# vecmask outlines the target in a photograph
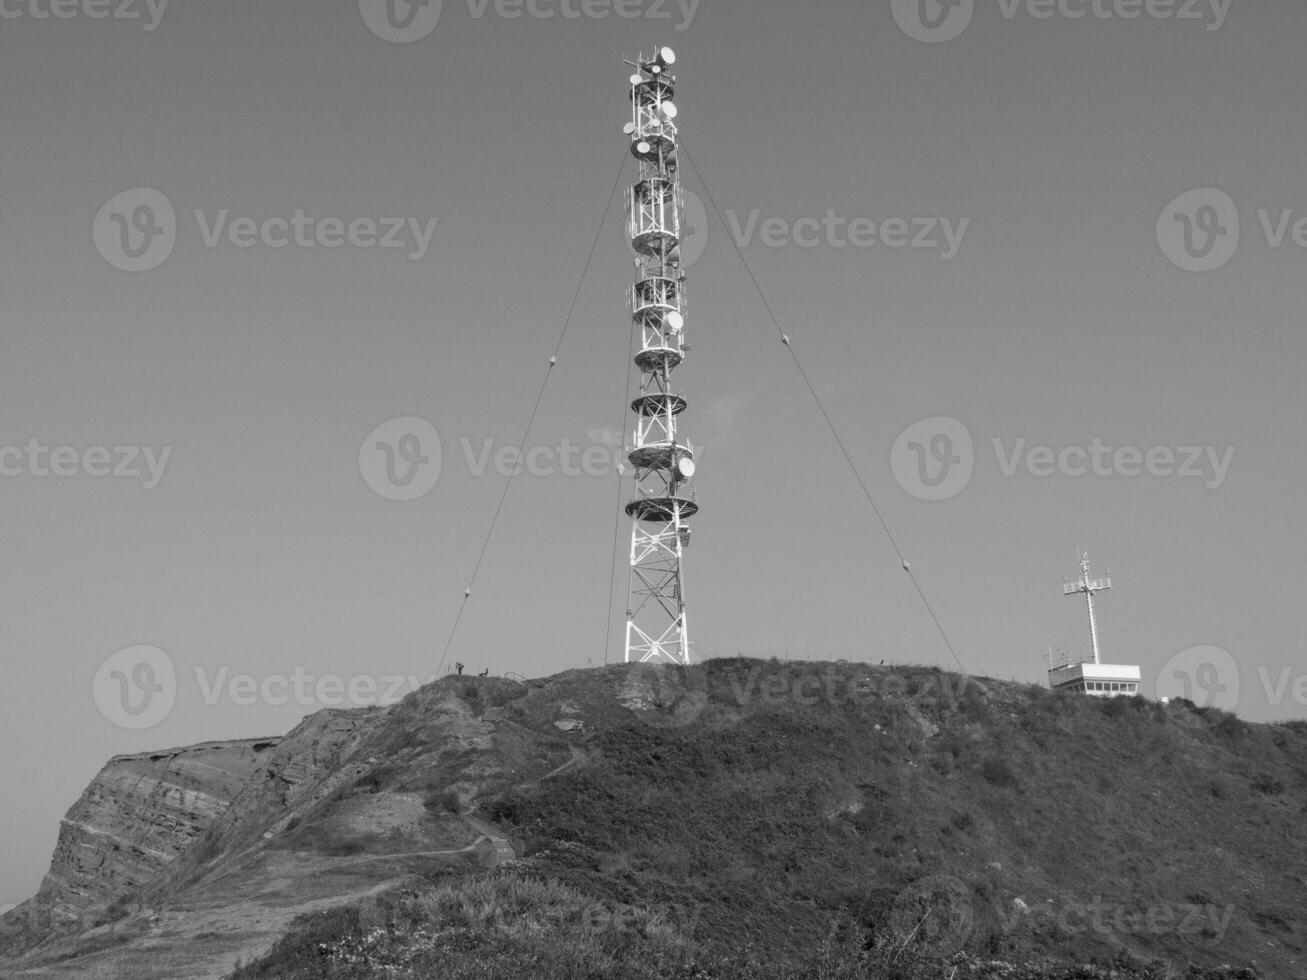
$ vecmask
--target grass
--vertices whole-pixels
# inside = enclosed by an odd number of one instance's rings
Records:
[[[515,692],[495,687],[468,699],[501,707],[516,721],[543,729],[564,699],[581,706],[588,763],[535,783],[488,782],[479,811],[520,842],[528,859],[519,865],[398,890],[373,907],[353,907],[302,921],[267,958],[234,973],[234,980],[562,977],[789,978],[912,980],[1166,980],[1264,975],[1289,980],[1307,952],[1295,925],[1307,900],[1302,819],[1307,810],[1307,730],[1299,725],[1253,726],[1225,713],[1135,698],[1095,699],[986,680],[983,684],[930,669],[749,661],[738,657],[666,674],[664,694],[680,683],[706,693],[707,705],[688,725],[656,710],[642,718],[618,705],[628,668],[573,672]],[[396,750],[421,727],[421,704],[406,704],[388,735]],[[440,787],[400,768],[387,776],[439,799]],[[1224,923],[1203,917],[1180,929],[1189,909],[1231,911]],[[1098,904],[1109,911],[1104,924],[1084,911]],[[552,735],[540,748],[557,756]]]

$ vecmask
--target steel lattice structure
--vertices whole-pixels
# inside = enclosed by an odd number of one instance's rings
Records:
[[[690,533],[689,520],[699,508],[687,486],[695,471],[693,443],[678,440],[677,419],[687,406],[686,399],[672,388],[671,376],[689,349],[685,341],[685,282],[680,253],[685,210],[679,170],[674,79],[668,69],[676,61],[672,49],[663,47],[631,64],[636,70],[629,80],[633,120],[624,128],[639,166],[638,181],[627,191],[629,234],[637,276],[629,297],[629,313],[641,343],[634,359],[641,376],[639,394],[631,403],[637,423],[625,450],[634,471],[636,496],[624,508],[632,523],[625,660],[691,663],[686,617],[683,560]]]
[[[1076,582],[1064,581],[1064,595],[1085,594],[1087,604],[1094,664],[1101,664],[1098,631],[1095,612],[1094,599],[1095,593],[1111,590],[1110,571],[1107,576],[1097,579],[1091,578],[1090,563],[1087,552],[1081,552],[1080,559],[1081,576]]]

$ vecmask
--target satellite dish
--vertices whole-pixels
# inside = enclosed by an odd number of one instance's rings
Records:
[[[671,65],[675,63],[676,57],[674,50],[669,47],[661,47],[657,54],[657,60],[662,65]]]
[[[682,478],[688,480],[694,477],[696,466],[694,460],[687,456],[678,460],[677,467],[679,473]]]
[[[637,73],[630,76],[630,82],[633,86],[638,85],[643,81],[643,76]]]
[[[642,155],[646,155],[650,153],[652,149],[651,145],[646,141],[640,141],[636,146],[636,151]]]
[[[656,75],[660,74],[662,70],[661,66],[657,64],[650,66],[649,70],[652,74]]]
[[[660,104],[659,111],[661,115],[668,119],[675,119],[679,111],[675,104],[669,100]]]
[[[672,311],[667,315],[666,320],[667,325],[673,333],[679,333],[683,329],[684,321],[683,315],[676,311]]]
[[[629,122],[624,125],[623,129],[623,133],[629,135],[633,134],[636,128],[634,122]]]

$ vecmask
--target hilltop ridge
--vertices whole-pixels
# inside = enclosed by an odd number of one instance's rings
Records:
[[[254,977],[720,977],[883,976],[980,978],[997,961],[1048,976],[1096,962],[1123,977],[1183,976],[1188,967],[1285,980],[1305,977],[1307,734],[1301,725],[1253,725],[1217,711],[1132,698],[1096,699],[929,668],[726,659],[686,668],[616,665],[528,681],[447,676],[386,709],[317,712],[284,738],[221,743],[113,759],[69,813],[89,829],[57,853],[38,897],[0,919],[9,977],[207,978]],[[89,851],[110,811],[118,815],[117,838],[141,843],[157,832],[179,797],[193,801],[151,863],[138,860],[131,874],[93,875],[69,855]],[[163,766],[173,782],[124,794],[128,807],[105,806],[132,767]],[[229,759],[218,782],[184,789],[187,755]],[[51,927],[55,911],[77,909],[67,934]]]

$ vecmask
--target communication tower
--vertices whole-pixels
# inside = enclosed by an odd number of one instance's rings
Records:
[[[1138,694],[1141,678],[1141,671],[1139,665],[1102,664],[1101,660],[1094,603],[1094,594],[1112,589],[1110,575],[1099,578],[1092,578],[1087,552],[1080,552],[1080,578],[1075,581],[1064,581],[1064,595],[1085,595],[1087,602],[1093,655],[1092,661],[1082,657],[1076,658],[1059,650],[1056,655],[1049,649],[1049,681],[1051,689],[1074,691],[1091,695],[1107,697]]]
[[[625,453],[634,470],[635,494],[624,510],[633,521],[625,650],[625,661],[690,663],[683,570],[684,553],[690,538],[689,520],[699,510],[688,484],[695,474],[695,446],[678,438],[677,418],[687,407],[686,399],[672,388],[672,375],[690,348],[685,342],[686,295],[681,250],[685,210],[679,169],[674,76],[669,72],[677,57],[670,47],[659,47],[651,56],[639,55],[629,80],[632,119],[624,128],[638,165],[637,181],[627,192],[629,237],[637,276],[629,295],[629,313],[640,342],[634,361],[640,372],[639,395],[630,403],[637,420]]]
[[[1064,595],[1084,594],[1087,601],[1094,664],[1101,663],[1094,603],[1095,593],[1111,590],[1110,571],[1106,577],[1096,579],[1091,578],[1090,565],[1087,552],[1081,552],[1080,559],[1081,576],[1076,582],[1064,581]]]

